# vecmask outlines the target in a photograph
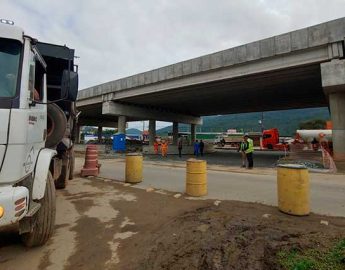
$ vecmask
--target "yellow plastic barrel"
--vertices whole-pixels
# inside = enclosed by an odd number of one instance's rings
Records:
[[[278,199],[278,206],[279,210],[285,213],[293,215],[302,216],[310,214],[310,195],[309,178],[309,174],[308,170],[305,166],[301,165],[293,164],[286,164],[282,165],[278,165],[277,172]]]
[[[125,178],[125,182],[130,183],[138,183],[142,182],[143,178],[143,156],[139,153],[128,153],[126,156],[126,161]]]
[[[186,181],[186,193],[191,196],[197,196],[195,197],[206,195],[207,193],[207,163],[203,160],[189,159],[187,160]]]

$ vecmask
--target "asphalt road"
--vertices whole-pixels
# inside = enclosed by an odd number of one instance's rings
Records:
[[[202,159],[206,160],[208,164],[216,165],[231,166],[241,166],[241,158],[240,154],[235,150],[229,150],[217,149],[216,152],[209,154],[205,154]],[[261,168],[271,168],[275,167],[277,162],[279,158],[284,157],[284,152],[278,151],[254,151],[254,166]],[[184,161],[194,156],[188,155],[183,155],[180,159],[178,155],[170,155],[164,160],[173,161]],[[162,159],[160,155],[145,155],[145,160],[156,161],[161,161]]]
[[[276,170],[267,168],[255,168],[250,171],[236,167],[213,165],[208,165],[208,195],[202,198],[204,199],[235,200],[249,202],[256,202],[276,206],[277,204],[277,197]],[[333,216],[345,216],[345,175],[340,175],[330,174],[310,173],[311,191],[310,189],[311,201],[311,211],[315,213]],[[143,175],[144,181],[136,186],[136,187],[145,189],[151,187],[170,191],[183,193],[185,190],[185,179],[186,175],[185,162],[181,161],[163,160],[160,157],[159,161],[144,161],[144,170]],[[125,175],[125,164],[124,159],[117,159],[101,160],[102,167],[100,176],[115,180],[124,181]],[[82,159],[78,159],[77,168],[80,169],[83,161]]]

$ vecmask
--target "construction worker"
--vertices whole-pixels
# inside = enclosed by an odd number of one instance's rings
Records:
[[[246,159],[247,159],[245,151],[247,147],[246,144],[247,146],[247,144],[244,139],[243,140],[240,144],[238,150],[238,152],[242,153],[241,154],[242,166],[240,167],[246,168]]]
[[[157,141],[157,140],[156,138],[153,145],[154,147],[154,152],[157,156],[159,149],[159,145]]]
[[[161,145],[161,153],[162,157],[167,157],[168,146],[168,142],[167,142],[164,140],[162,140]]]
[[[201,156],[203,156],[204,152],[204,147],[205,145],[203,141],[204,140],[200,140],[199,147],[199,151]]]
[[[197,158],[199,155],[199,148],[200,146],[198,140],[196,140],[193,145],[194,145],[194,154]]]
[[[253,167],[253,157],[254,147],[253,140],[249,138],[248,134],[245,134],[244,136],[244,140],[246,144],[245,148],[245,152],[248,164],[248,169],[252,169]]]

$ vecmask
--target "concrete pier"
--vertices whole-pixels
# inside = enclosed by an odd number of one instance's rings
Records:
[[[173,145],[177,145],[178,141],[178,122],[173,122]]]
[[[153,146],[155,140],[156,134],[156,121],[154,120],[149,120],[149,145],[152,146]]]
[[[126,116],[118,116],[118,134],[125,134],[126,132]]]
[[[97,134],[98,138],[98,142],[102,142],[102,133],[103,129],[102,126],[98,126]]]
[[[345,60],[331,60],[333,61],[321,64],[322,83],[325,93],[328,97],[331,114],[331,118],[333,125],[332,135],[333,145],[334,160],[336,164],[338,171],[345,172]]]
[[[331,117],[333,125],[333,129],[332,133],[334,157],[338,170],[345,171],[345,92],[339,92],[337,93],[333,93],[329,94],[329,98],[331,114]]]
[[[191,127],[191,144],[193,144],[196,140],[196,126],[195,124],[191,124],[190,129]]]

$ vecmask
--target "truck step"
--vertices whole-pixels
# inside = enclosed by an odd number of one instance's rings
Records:
[[[31,202],[30,205],[30,207],[27,214],[26,213],[26,217],[30,217],[34,216],[35,213],[40,209],[41,205],[40,203],[35,202]]]

